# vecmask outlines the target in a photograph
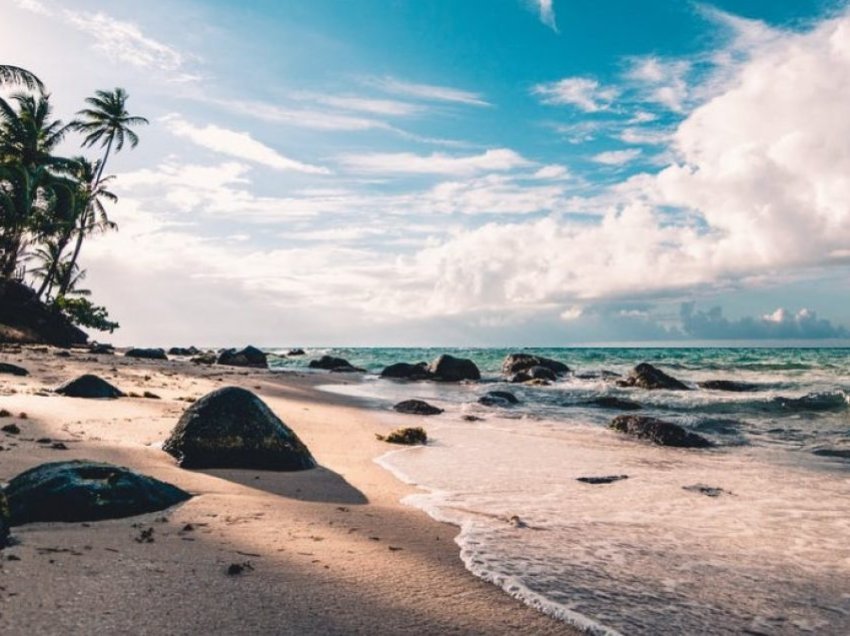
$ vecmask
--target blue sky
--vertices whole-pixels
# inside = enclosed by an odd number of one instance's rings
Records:
[[[325,0],[237,3],[151,0],[144,5],[76,0],[1,0],[0,59],[38,72],[52,90],[58,115],[67,120],[95,88],[126,86],[134,111],[151,119],[138,149],[113,158],[119,232],[92,240],[82,253],[90,287],[122,325],[115,342],[296,345],[561,345],[592,342],[713,339],[847,341],[850,214],[850,125],[844,112],[850,96],[850,22],[846,2],[833,0],[687,2],[616,0]]]

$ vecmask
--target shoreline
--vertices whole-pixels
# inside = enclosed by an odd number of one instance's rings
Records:
[[[28,367],[30,377],[0,376],[0,404],[14,414],[27,412],[16,440],[5,435],[1,478],[5,480],[39,463],[84,458],[122,464],[191,491],[194,499],[166,512],[88,524],[39,523],[13,528],[18,544],[3,551],[0,619],[10,633],[86,633],[103,629],[149,633],[227,632],[324,633],[509,633],[575,634],[574,629],[529,607],[466,570],[454,541],[460,528],[437,521],[400,500],[421,490],[401,482],[376,460],[391,449],[373,437],[387,427],[356,399],[318,389],[328,383],[328,375],[199,366],[183,361],[155,362],[75,351],[67,358],[57,357],[53,348],[23,347],[20,353],[1,352],[2,360]],[[177,398],[197,398],[222,385],[242,386],[256,392],[308,445],[321,467],[295,474],[242,470],[186,471],[157,448],[188,403]],[[83,400],[36,393],[87,372],[98,374],[127,392],[153,391],[163,399]],[[248,564],[245,575],[230,578],[224,572],[231,563]],[[54,450],[33,440],[46,437],[64,443],[70,450]],[[141,529],[154,528],[154,543],[137,542]],[[350,384],[354,379],[334,375],[334,384]]]

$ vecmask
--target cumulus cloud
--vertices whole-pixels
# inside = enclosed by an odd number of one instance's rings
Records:
[[[796,312],[781,308],[761,317],[745,317],[735,320],[730,320],[723,316],[723,310],[718,306],[706,311],[697,310],[694,303],[686,303],[681,306],[681,319],[683,332],[697,339],[757,340],[762,339],[838,339],[850,337],[850,331],[842,325],[836,325],[826,319],[820,319],[815,311],[803,308]]]
[[[532,93],[540,97],[543,103],[553,105],[572,105],[585,112],[595,112],[609,109],[613,100],[618,96],[619,92],[616,88],[603,86],[597,79],[583,77],[569,77],[557,81],[535,85],[532,89]]]

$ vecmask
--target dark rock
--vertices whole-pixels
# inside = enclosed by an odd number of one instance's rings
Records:
[[[67,382],[55,389],[56,393],[70,397],[80,398],[101,399],[111,399],[123,397],[124,395],[120,390],[108,382],[94,375],[87,374]]]
[[[627,379],[619,382],[620,385],[629,387],[633,386],[646,389],[691,390],[685,384],[674,378],[648,363],[641,363],[635,367]]]
[[[191,346],[187,348],[179,347],[173,347],[168,350],[168,355],[181,356],[193,356],[197,355],[202,352],[194,346]]]
[[[466,380],[479,380],[481,376],[480,371],[473,361],[468,359],[456,358],[450,355],[441,355],[433,361],[427,368],[433,379],[437,381],[448,382],[458,382]]]
[[[602,396],[591,399],[584,404],[601,408],[628,411],[642,410],[642,406],[638,403],[633,401],[612,396]]]
[[[557,380],[557,374],[548,367],[537,365],[518,372],[507,379],[512,383],[522,383],[534,381],[553,382]]]
[[[431,375],[427,368],[429,366],[424,361],[416,364],[402,363],[393,364],[383,369],[380,375],[382,378],[410,380],[413,381],[430,379]]]
[[[204,396],[185,411],[162,449],[175,457],[183,468],[243,468],[292,471],[314,468],[316,464],[309,451],[293,431],[284,424],[259,397],[244,389],[235,387],[224,387]]]
[[[570,372],[570,368],[565,364],[559,361],[531,354],[517,353],[507,355],[502,364],[502,373],[506,376],[511,376],[530,369],[533,367],[544,367],[557,375],[562,375]]]
[[[97,354],[106,354],[110,355],[114,354],[114,348],[112,345],[103,343],[92,343],[89,348],[90,353]]]
[[[204,352],[197,356],[191,358],[191,362],[197,364],[201,364],[210,365],[215,364],[217,359],[217,355],[213,352]]]
[[[72,324],[66,316],[38,299],[34,290],[25,284],[12,280],[0,280],[0,342],[6,342],[32,344],[49,344],[57,346],[68,346],[87,343],[88,337],[84,332]]]
[[[67,358],[71,357],[71,353],[69,351],[65,350],[58,350],[60,351],[56,351],[54,355],[58,357]]]
[[[366,370],[351,365],[346,359],[325,355],[317,360],[313,360],[309,362],[309,368],[325,370],[344,373],[353,372],[363,372]]]
[[[577,481],[584,483],[596,485],[601,484],[609,484],[618,481],[628,479],[628,475],[609,475],[611,476],[588,477],[581,477],[577,478]]]
[[[53,440],[50,438],[44,437],[36,440],[36,443],[43,444],[51,444]]]
[[[423,401],[413,399],[400,402],[392,407],[395,411],[406,414],[421,415],[428,416],[443,413],[443,409],[438,408]]]
[[[759,389],[758,385],[750,383],[727,380],[711,380],[698,383],[699,387],[704,389],[711,390],[733,392],[749,392],[756,391]]]
[[[16,424],[12,423],[4,426],[0,430],[5,433],[11,435],[17,435],[21,433],[21,429]]]
[[[76,460],[43,464],[18,475],[10,481],[5,491],[8,498],[12,525],[46,521],[77,522],[127,517],[162,510],[189,499],[190,495],[177,487],[111,464]]]
[[[427,435],[424,429],[419,426],[414,428],[401,428],[394,431],[386,436],[376,435],[377,439],[383,441],[390,443],[409,445],[423,445],[427,443]]]
[[[617,416],[610,424],[609,427],[619,432],[625,433],[641,439],[645,439],[659,445],[689,448],[704,448],[712,446],[712,442],[701,436],[690,432],[676,424],[650,417],[626,415]]]
[[[157,360],[168,360],[167,356],[164,350],[160,348],[132,348],[125,352],[124,356],[133,358]]]
[[[519,400],[514,394],[507,391],[491,391],[478,398],[479,403],[486,406],[490,406],[503,407],[518,404]]]
[[[306,355],[306,353],[303,349],[299,348],[294,348],[296,349],[291,349],[287,351],[286,355],[289,357],[295,357],[302,356]]]
[[[827,448],[823,449],[818,449],[813,451],[813,454],[818,456],[834,458],[846,459],[850,460],[850,449],[832,449]]]
[[[264,352],[257,348],[252,346],[248,346],[241,350],[228,349],[221,352],[218,357],[217,363],[221,365],[232,366],[256,368],[268,368],[267,356]]]
[[[717,497],[723,494],[732,494],[732,493],[721,488],[708,486],[704,484],[696,484],[689,486],[683,486],[683,490],[693,492],[711,497]]]
[[[149,391],[144,391],[142,397],[148,399],[156,399],[158,400],[162,398],[158,395]]]
[[[8,374],[16,376],[26,376],[30,373],[24,368],[13,364],[0,362],[0,374]]]
[[[248,571],[252,571],[254,569],[252,564],[249,562],[245,562],[241,563],[231,563],[226,570],[226,574],[229,576],[238,576],[243,574]]]
[[[7,499],[5,494],[1,488],[0,491],[0,549],[2,549],[9,544],[9,537],[10,533],[9,529],[11,524],[10,519],[10,513]]]
[[[484,421],[484,418],[478,416],[472,415],[466,414],[468,415],[463,415],[461,418],[463,421],[472,422]]]
[[[62,442],[55,442],[51,444],[51,449],[56,450],[68,450],[68,449],[67,445]]]

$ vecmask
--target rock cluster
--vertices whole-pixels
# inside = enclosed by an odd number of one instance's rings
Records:
[[[257,348],[250,345],[241,350],[229,349],[220,352],[216,361],[219,365],[255,368],[268,368],[267,356],[264,352]]]

